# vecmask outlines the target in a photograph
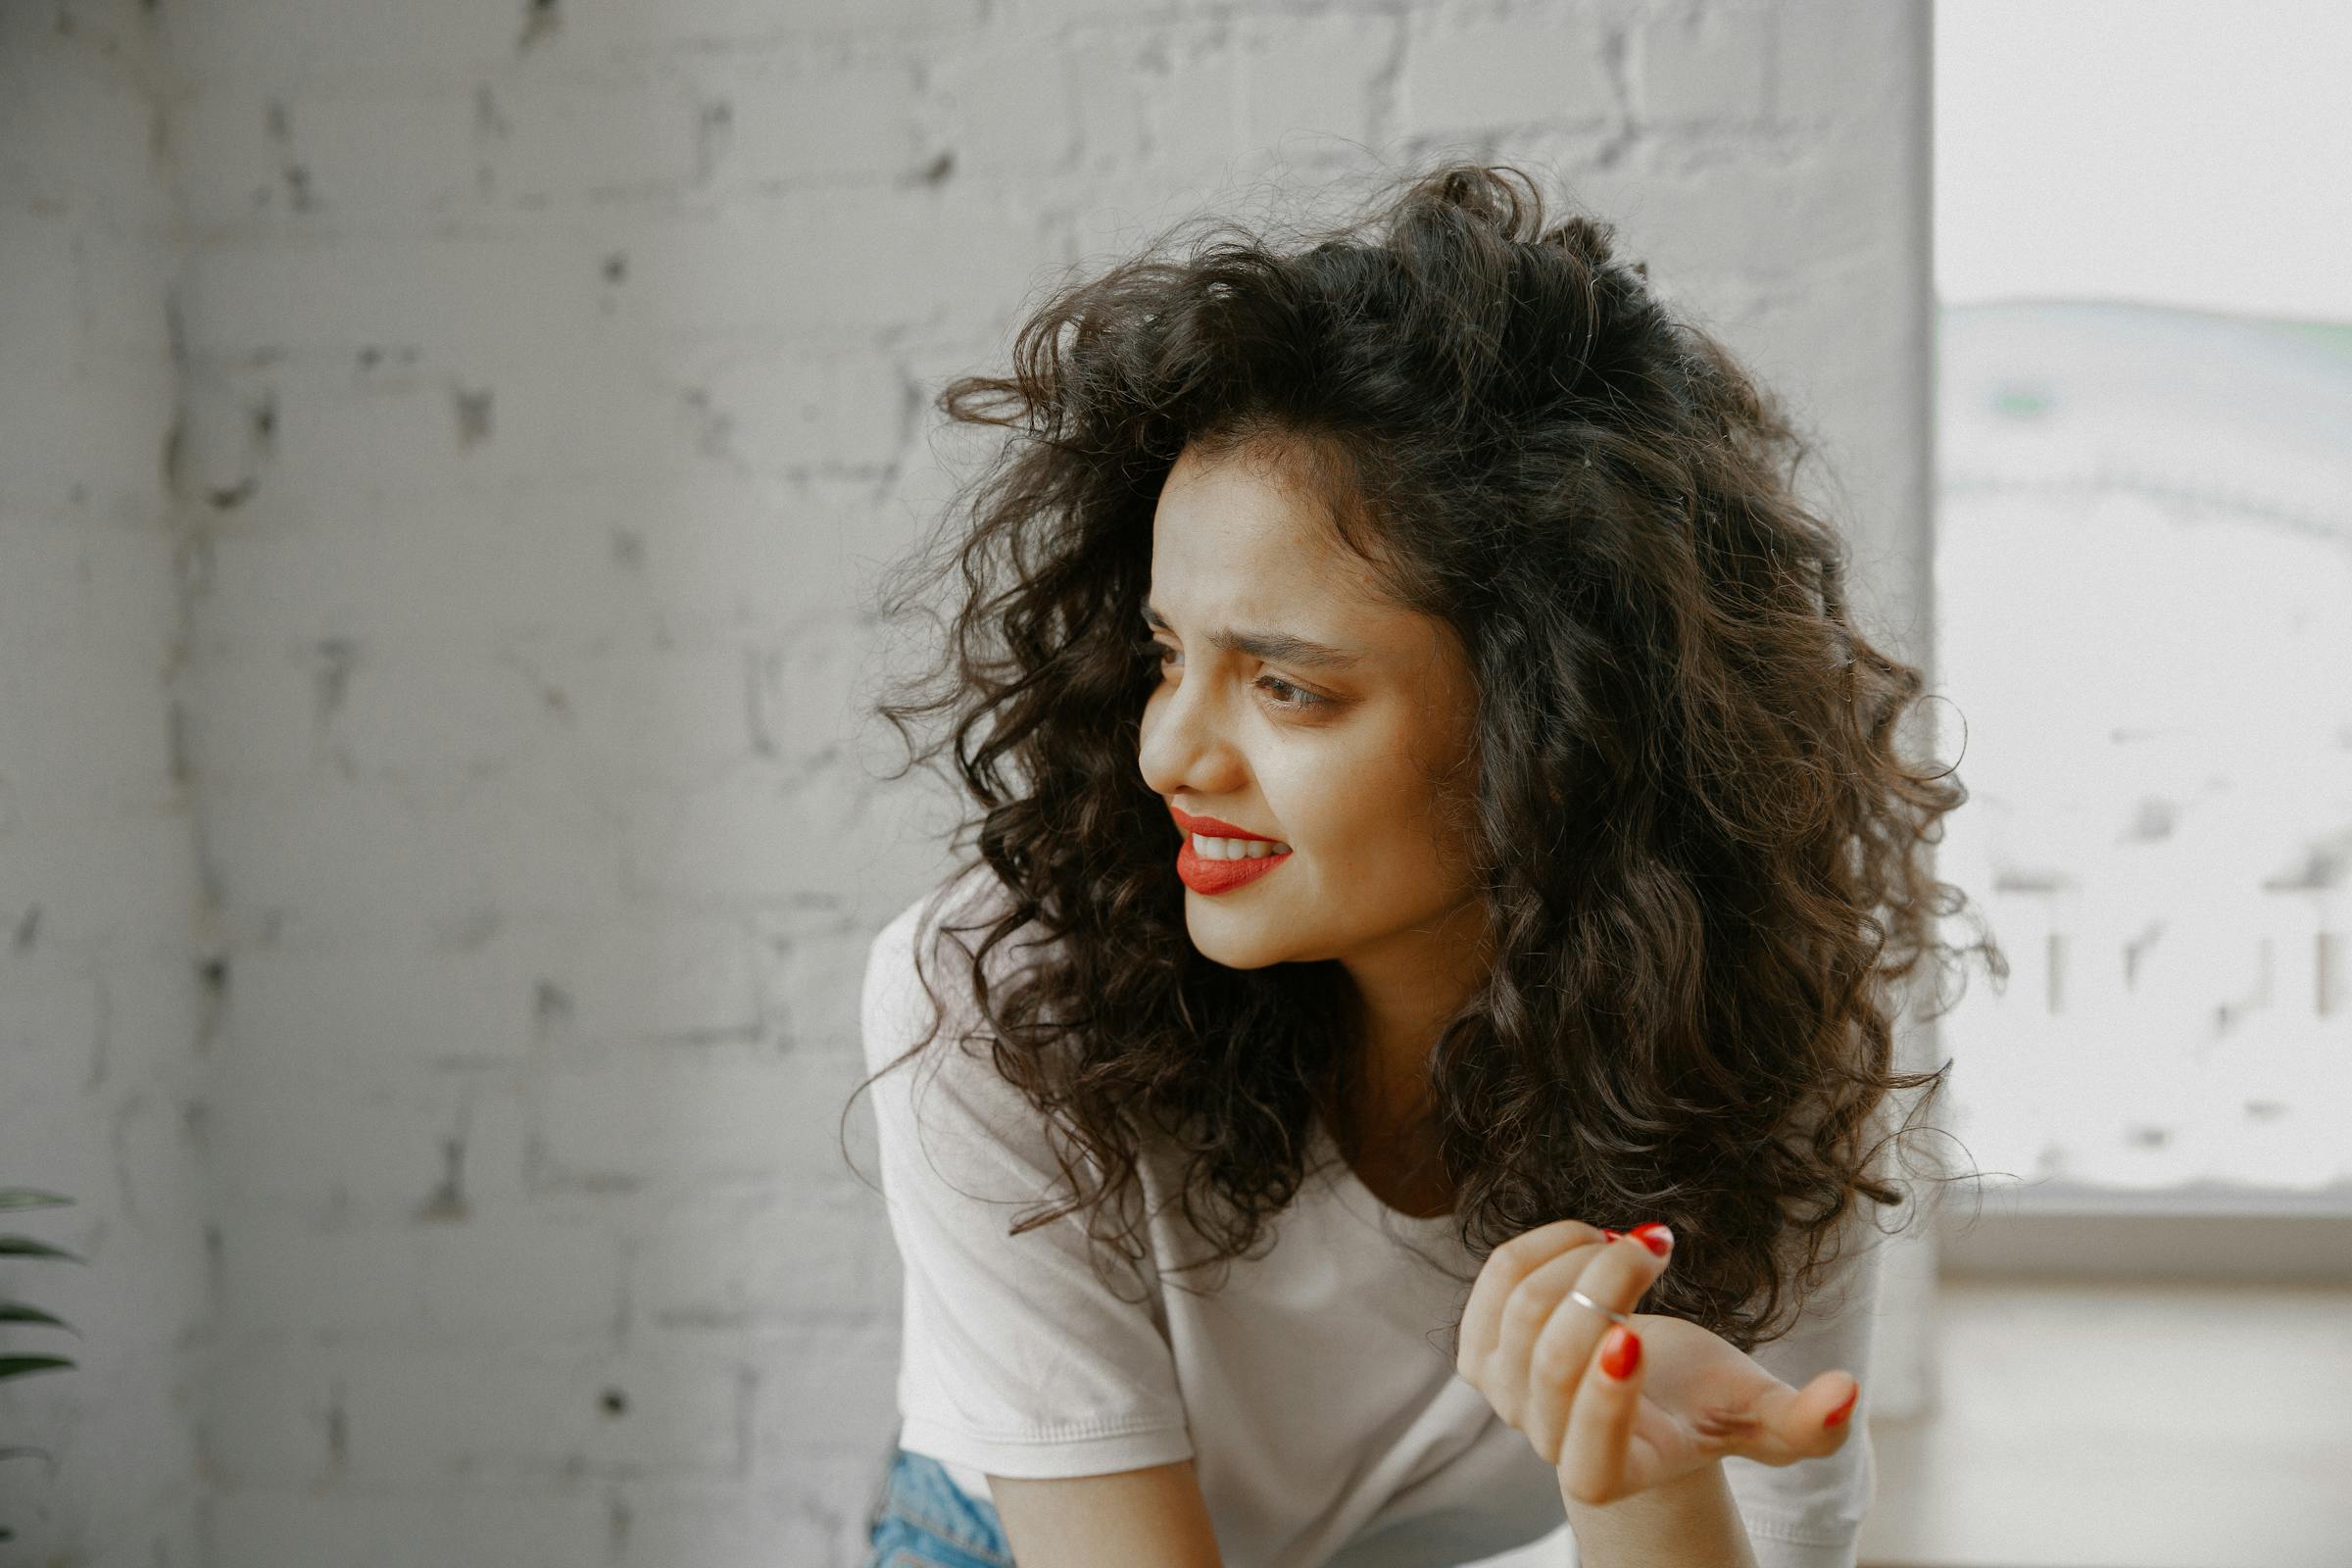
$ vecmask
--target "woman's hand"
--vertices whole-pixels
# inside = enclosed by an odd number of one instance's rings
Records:
[[[1634,1312],[1635,1303],[1669,1264],[1643,1239],[1672,1242],[1661,1225],[1619,1236],[1573,1219],[1531,1228],[1495,1249],[1482,1267],[1465,1306],[1456,1369],[1558,1474],[1564,1497],[1599,1505],[1648,1490],[1730,1454],[1777,1466],[1832,1453],[1843,1446],[1860,1383],[1846,1370],[1827,1371],[1796,1391],[1718,1336],[1682,1319]],[[1634,1319],[1625,1328],[1567,1297],[1571,1288]]]

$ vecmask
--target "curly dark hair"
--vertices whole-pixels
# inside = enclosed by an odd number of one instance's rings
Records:
[[[1621,1227],[1662,1218],[1676,1234],[1675,1265],[1644,1296],[1643,1310],[1690,1319],[1745,1350],[1785,1334],[1834,1259],[1856,1199],[1904,1203],[1881,1164],[1889,1097],[1925,1088],[1924,1114],[1949,1071],[1893,1071],[1893,985],[1941,945],[1933,921],[1968,903],[1923,859],[1965,789],[1905,764],[1894,736],[1924,675],[1877,649],[1848,619],[1842,539],[1793,493],[1809,444],[1716,338],[1675,317],[1648,288],[1646,265],[1612,260],[1614,225],[1580,214],[1549,220],[1534,180],[1515,167],[1446,163],[1406,176],[1356,216],[1276,244],[1227,219],[1177,258],[1168,232],[1108,271],[1060,284],[1019,329],[1009,375],[954,379],[935,402],[952,422],[1006,432],[884,610],[892,616],[959,566],[963,585],[943,662],[876,709],[907,739],[906,719],[952,711],[953,734],[909,755],[909,768],[947,748],[978,812],[957,827],[1003,891],[977,951],[960,942],[995,1067],[1046,1118],[1069,1193],[1013,1233],[1083,1211],[1097,1249],[1142,1257],[1136,1225],[1110,1227],[1149,1137],[1184,1155],[1183,1215],[1222,1261],[1247,1252],[1303,1181],[1307,1117],[1352,1080],[1336,959],[1234,970],[1201,957],[1188,937],[1168,808],[1138,774],[1139,717],[1158,679],[1158,648],[1138,638],[1159,488],[1184,448],[1211,457],[1272,440],[1303,456],[1340,535],[1400,604],[1453,629],[1477,682],[1476,873],[1495,945],[1491,972],[1433,1044],[1425,1075],[1461,1243],[1482,1261],[1500,1241],[1565,1215]],[[1016,931],[1036,956],[991,983]],[[1979,924],[1978,950],[2003,978],[2007,961]]]

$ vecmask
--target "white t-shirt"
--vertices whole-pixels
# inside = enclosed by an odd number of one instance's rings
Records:
[[[1453,1217],[1415,1218],[1387,1207],[1350,1170],[1320,1119],[1313,1121],[1308,1176],[1261,1257],[1234,1259],[1219,1291],[1215,1267],[1159,1279],[1159,1267],[1202,1256],[1204,1244],[1184,1226],[1168,1174],[1146,1152],[1140,1159],[1152,1258],[1107,1290],[1091,1267],[1082,1214],[1009,1237],[1009,1220],[1061,1189],[1038,1112],[995,1072],[981,1044],[968,1055],[945,1039],[873,1084],[881,1183],[904,1272],[903,1351],[897,1389],[903,1448],[937,1459],[967,1494],[990,1499],[987,1478],[1091,1476],[1193,1458],[1226,1568],[1443,1568],[1497,1554],[1559,1530],[1565,1517],[1555,1473],[1453,1368],[1445,1329],[1457,1318],[1479,1265],[1451,1234]],[[1879,1250],[1873,1246],[1840,1261],[1823,1299],[1845,1304],[1835,1317],[1812,1313],[1754,1358],[1794,1387],[1835,1366],[1866,1380],[1852,1435],[1837,1454],[1781,1468],[1733,1457],[1723,1463],[1761,1568],[1854,1568],[1858,1528],[1875,1493],[1875,1463],[1864,1419]],[[941,889],[914,901],[870,945],[860,1011],[868,1071],[894,1059],[922,1034],[933,1016],[912,963],[920,921],[925,972],[954,1014],[943,1036],[977,1018],[958,938],[933,939]],[[989,955],[991,977],[1018,966],[1025,934]],[[958,900],[957,924],[974,919],[969,898]]]

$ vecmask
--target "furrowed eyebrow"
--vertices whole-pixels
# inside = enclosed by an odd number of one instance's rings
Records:
[[[1363,662],[1355,654],[1287,633],[1247,631],[1228,628],[1210,634],[1208,641],[1217,649],[1243,654],[1268,662],[1335,669],[1349,669]],[[1173,632],[1173,626],[1149,603],[1143,607],[1144,620],[1152,628]]]

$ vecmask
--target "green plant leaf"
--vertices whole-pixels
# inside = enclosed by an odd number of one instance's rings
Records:
[[[77,1364],[68,1356],[36,1355],[0,1355],[0,1381],[44,1371],[74,1368]],[[0,1211],[72,1204],[73,1198],[39,1189],[0,1189]],[[0,1255],[52,1257],[86,1263],[85,1257],[28,1237],[0,1236]],[[69,1323],[24,1301],[0,1300],[0,1322],[48,1323],[80,1335]],[[27,1456],[41,1457],[55,1472],[55,1458],[45,1449],[24,1446],[0,1446],[0,1460]],[[15,1542],[19,1538],[14,1528],[0,1523],[0,1543]]]
[[[0,1255],[49,1256],[86,1263],[87,1259],[70,1251],[31,1238],[13,1236],[0,1236]]]
[[[0,1380],[12,1378],[47,1370],[71,1368],[77,1364],[70,1358],[52,1355],[0,1355]]]
[[[32,1322],[45,1323],[64,1328],[79,1336],[79,1331],[65,1320],[25,1302],[0,1299],[0,1322]]]

